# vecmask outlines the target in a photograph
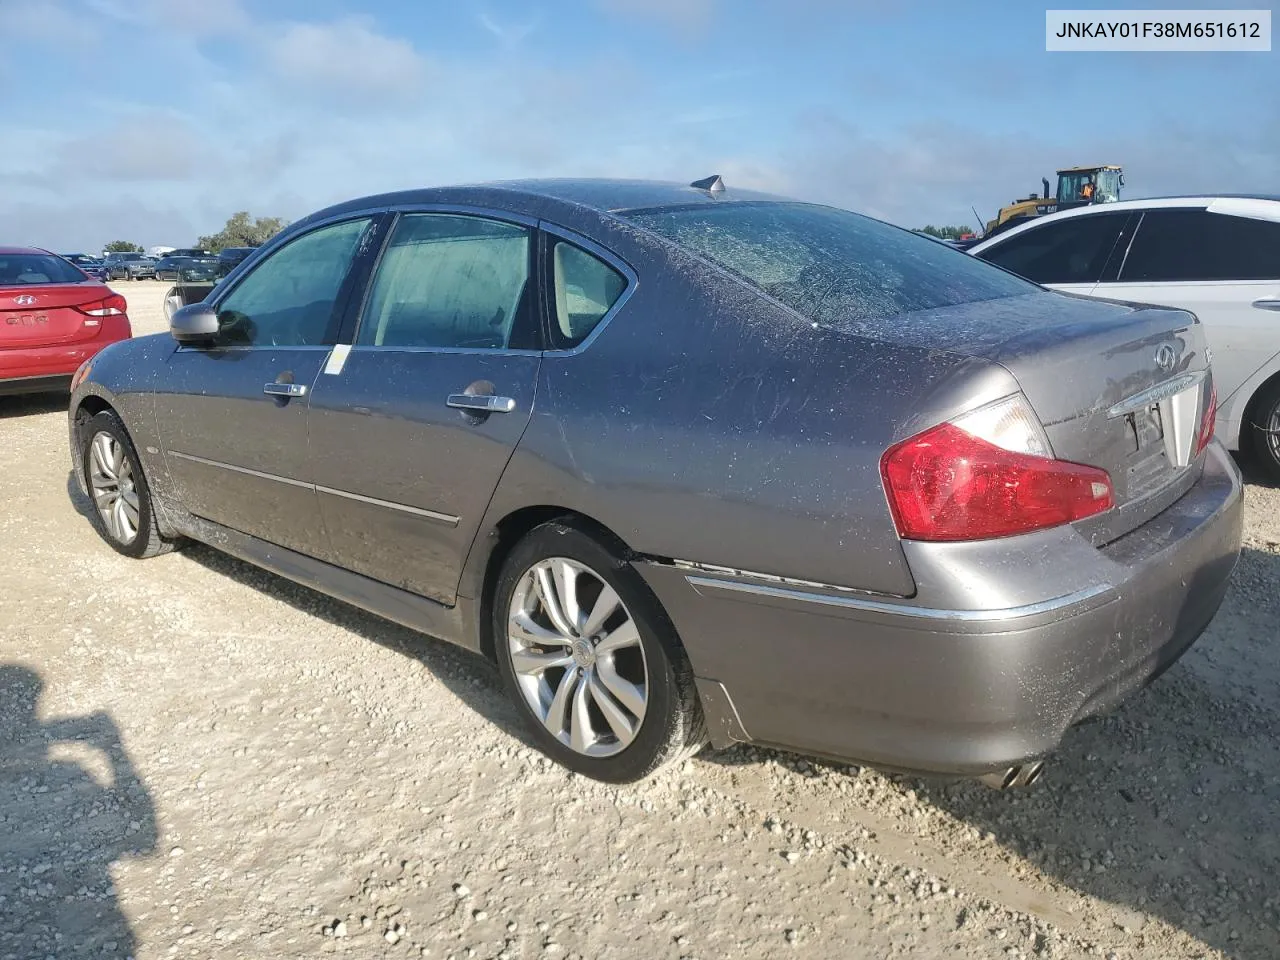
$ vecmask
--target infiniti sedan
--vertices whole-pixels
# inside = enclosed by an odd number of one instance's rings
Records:
[[[1072,725],[1115,706],[1177,660],[1216,614],[1241,545],[1240,476],[1214,435],[1214,388],[1201,324],[1185,310],[1097,302],[1051,292],[945,245],[843,210],[728,189],[717,177],[687,185],[625,181],[538,181],[413,191],[349,201],[299,221],[229,273],[204,300],[174,311],[169,332],[109,348],[79,372],[70,408],[70,451],[98,533],[122,555],[150,558],[190,538],[492,659],[541,748],[569,768],[605,781],[632,781],[701,746],[753,741],[904,770],[985,778],[999,787],[1029,783]]]

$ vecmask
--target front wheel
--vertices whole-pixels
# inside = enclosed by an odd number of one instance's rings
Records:
[[[543,751],[571,770],[601,781],[623,783],[640,780],[667,764],[697,751],[706,740],[691,668],[666,613],[633,567],[592,536],[568,522],[555,521],[536,527],[513,549],[500,574],[491,611],[498,666],[506,687]]]
[[[168,552],[174,545],[160,535],[156,522],[150,490],[135,449],[123,423],[115,412],[106,409],[88,420],[81,431],[83,468],[93,506],[91,517],[96,531],[116,551],[127,556],[141,559]]]
[[[1272,483],[1280,484],[1280,382],[1276,382],[1266,389],[1251,406],[1251,414],[1247,419],[1243,429],[1248,430],[1250,450],[1256,463]]]

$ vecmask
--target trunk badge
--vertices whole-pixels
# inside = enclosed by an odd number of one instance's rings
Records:
[[[1162,371],[1166,373],[1172,371],[1177,359],[1176,351],[1170,344],[1165,344],[1160,346],[1156,352],[1154,360],[1157,367]]]
[[[18,305],[24,306],[33,304],[36,302],[36,298],[31,295],[21,295],[16,297],[15,297],[13,302]]]

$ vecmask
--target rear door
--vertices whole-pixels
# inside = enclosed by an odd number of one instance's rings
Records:
[[[1152,210],[1145,212],[1115,281],[1101,283],[1095,293],[1100,296],[1183,308],[1198,314],[1213,352],[1214,381],[1224,404],[1254,373],[1280,360],[1280,222],[1216,213],[1204,208]]]
[[[222,330],[211,346],[179,346],[171,356],[155,396],[155,411],[168,466],[180,498],[192,514],[309,555],[323,555],[327,546],[320,524],[315,492],[308,478],[308,395],[335,339],[341,317],[358,279],[362,256],[376,241],[378,218],[358,216],[324,225],[293,238],[269,255],[214,302]]]
[[[1047,219],[977,252],[976,256],[1035,282],[1065,292],[1089,295],[1103,278],[1108,265],[1122,248],[1122,239],[1134,216],[1125,210]]]
[[[349,353],[340,348],[316,382],[311,399],[311,466],[335,564],[448,604],[454,602],[461,568],[493,492],[530,418],[541,355],[539,294],[533,267],[537,233],[533,222],[428,211],[401,213],[373,275]]]

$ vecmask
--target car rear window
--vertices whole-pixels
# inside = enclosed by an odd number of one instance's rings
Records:
[[[0,286],[15,286],[33,284],[79,283],[89,278],[73,265],[60,257],[44,254],[0,254]]]
[[[923,310],[1034,293],[1037,287],[957,250],[907,231],[854,213],[818,205],[784,202],[741,202],[717,206],[678,207],[631,211],[624,217],[721,266],[807,318],[824,325],[837,326]]]

